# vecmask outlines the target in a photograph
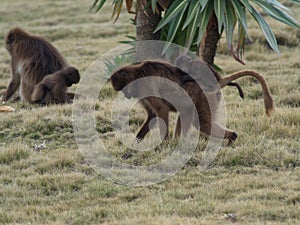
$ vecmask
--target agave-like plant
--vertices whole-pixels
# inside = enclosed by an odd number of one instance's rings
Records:
[[[136,0],[136,11],[137,40],[152,39],[158,39],[179,44],[195,51],[200,55],[202,59],[210,64],[213,64],[218,42],[222,34],[225,33],[227,45],[235,59],[241,62],[246,38],[251,39],[248,32],[247,21],[247,13],[253,17],[259,26],[271,48],[278,53],[279,51],[275,35],[265,19],[257,9],[258,8],[262,9],[265,13],[276,20],[295,28],[300,28],[299,23],[289,15],[291,10],[276,0],[176,0],[172,1],[168,0]],[[117,20],[120,14],[122,8],[123,0],[113,0],[113,16]],[[95,0],[93,6],[97,11],[101,9],[106,0]],[[133,13],[134,0],[125,0],[128,12]],[[234,38],[234,32],[237,28],[237,44],[234,46],[233,42]],[[148,33],[145,38],[139,34],[144,28]],[[148,30],[146,21],[150,21],[151,27]],[[291,2],[300,3],[300,0],[290,0]],[[142,18],[142,26],[138,27],[139,21]],[[162,18],[161,13],[164,9],[166,12]],[[149,34],[150,31],[153,37]]]

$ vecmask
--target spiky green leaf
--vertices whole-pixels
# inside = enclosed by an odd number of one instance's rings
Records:
[[[275,36],[270,27],[265,20],[261,15],[255,8],[250,5],[249,11],[253,12],[251,14],[257,22],[261,29],[264,34],[265,37],[271,48],[277,53],[279,53],[279,50]],[[247,5],[246,7],[248,8]]]
[[[199,0],[199,2],[203,10],[207,5],[207,2],[208,4],[209,0]]]
[[[227,4],[226,7],[225,11],[227,16],[225,18],[225,29],[227,44],[228,44],[228,48],[231,49],[232,47],[233,34],[236,23],[236,17],[233,8],[231,4]]]
[[[271,4],[261,0],[256,0],[255,3],[261,7],[266,13],[275,19],[290,26],[295,28],[299,28],[300,27],[297,21],[295,20],[286,13],[283,11],[276,8],[272,5]]]
[[[237,18],[239,22],[242,26],[240,29],[243,29],[245,33],[245,34],[250,40],[250,35],[248,33],[247,20],[246,15],[246,11],[244,6],[242,6],[239,0],[233,0],[232,3],[233,8],[234,6],[234,10],[238,18]]]
[[[156,9],[156,6],[157,0],[151,0],[151,4],[153,13],[155,13]]]
[[[179,14],[188,2],[188,0],[176,0],[170,7],[167,12],[163,19],[161,21],[158,25],[155,31],[153,32],[156,32],[166,25],[167,24]]]
[[[201,8],[199,1],[193,1],[189,4],[189,8],[187,13],[187,17],[185,22],[182,28],[183,31],[191,22],[194,18],[197,12],[198,12],[202,9]]]
[[[199,16],[198,20],[199,28],[198,36],[197,40],[197,44],[199,45],[202,39],[204,34],[205,34],[207,25],[208,25],[209,20],[213,10],[213,8],[212,4],[208,4],[206,8],[203,10]]]
[[[187,41],[186,39],[185,47],[189,49],[191,46],[194,39],[194,37],[196,33],[198,25],[198,20],[200,12],[201,11],[197,11],[195,16],[194,17],[193,21],[191,23],[187,28],[187,33],[186,31],[187,37]]]
[[[214,3],[214,11],[218,21],[218,30],[220,34],[223,26],[224,26],[225,22],[225,4],[228,5],[230,5],[230,3],[227,3],[226,0],[215,0]]]

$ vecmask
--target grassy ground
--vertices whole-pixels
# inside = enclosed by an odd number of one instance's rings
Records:
[[[79,153],[73,134],[71,117],[73,105],[39,107],[17,102],[8,104],[17,109],[14,113],[0,113],[0,224],[179,224],[229,224],[234,221],[224,214],[235,214],[238,224],[300,224],[300,218],[300,84],[299,44],[300,32],[272,22],[276,34],[280,41],[281,56],[269,50],[261,34],[257,32],[257,27],[250,23],[253,44],[247,46],[245,60],[248,65],[244,67],[233,60],[225,51],[226,45],[222,42],[216,61],[228,73],[245,68],[257,70],[266,77],[277,106],[275,115],[268,119],[264,112],[260,86],[251,79],[244,79],[239,81],[246,94],[245,100],[241,100],[234,88],[224,88],[224,95],[227,105],[228,117],[227,126],[237,132],[239,136],[233,147],[223,147],[212,167],[204,172],[200,172],[196,166],[201,155],[201,143],[190,161],[178,174],[163,182],[146,187],[135,188],[114,184],[92,170]],[[118,45],[118,41],[123,40],[125,35],[134,34],[134,29],[128,22],[130,17],[124,13],[115,25],[110,21],[110,7],[97,14],[87,12],[93,0],[70,0],[62,1],[40,0],[35,2],[2,0],[0,4],[0,39],[3,39],[8,30],[17,25],[33,33],[47,37],[82,74],[99,55]],[[105,136],[115,156],[119,158],[129,150],[117,143],[105,116],[108,112],[107,107],[115,95],[108,85],[105,95],[100,96],[99,103],[97,129],[100,135]],[[9,57],[2,40],[0,47],[0,89],[4,89],[9,79]],[[165,153],[163,147],[158,151],[147,154],[133,152],[133,156],[125,161],[129,163],[144,164]],[[137,130],[144,116],[142,111],[137,109],[132,129]],[[300,21],[300,6],[293,5],[294,15]],[[33,147],[44,142],[48,148],[36,152]]]

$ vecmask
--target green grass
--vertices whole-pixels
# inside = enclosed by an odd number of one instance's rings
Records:
[[[256,70],[266,77],[276,104],[275,114],[269,118],[264,113],[261,87],[251,79],[245,78],[238,80],[245,92],[245,100],[240,99],[235,88],[227,87],[223,90],[228,115],[227,127],[238,132],[238,138],[233,147],[224,146],[208,170],[201,172],[198,167],[206,139],[201,140],[192,158],[183,169],[167,180],[147,187],[132,187],[115,184],[93,170],[78,150],[74,136],[72,121],[72,105],[41,107],[18,102],[7,102],[17,110],[13,113],[0,113],[0,224],[165,224],[231,224],[231,220],[226,220],[224,214],[234,213],[237,217],[237,224],[300,224],[300,213],[300,91],[299,30],[294,30],[269,20],[279,41],[281,54],[277,55],[269,49],[261,33],[257,32],[257,26],[252,22],[248,23],[253,43],[246,46],[245,66],[235,62],[226,50],[226,44],[223,37],[215,62],[228,73],[246,68]],[[30,32],[45,36],[58,48],[71,64],[79,68],[82,76],[91,63],[103,53],[119,45],[118,41],[127,39],[123,36],[134,34],[134,29],[129,23],[130,14],[123,13],[117,23],[113,24],[110,5],[97,14],[88,11],[93,1],[89,0],[58,1],[42,0],[34,2],[2,0],[0,4],[0,39],[2,40],[9,29],[17,25]],[[110,105],[116,95],[108,83],[102,91],[96,104],[96,129],[111,153],[119,160],[132,165],[147,165],[159,162],[168,155],[174,143],[170,142],[158,147],[151,151],[141,152],[126,148],[116,140],[110,121]],[[0,90],[4,89],[9,79],[9,56],[2,41],[0,45]],[[137,107],[132,111],[130,120],[133,132],[137,131],[145,116],[142,110]],[[293,5],[294,16],[300,21],[300,6]],[[46,148],[39,151],[34,150],[35,146],[45,142]]]

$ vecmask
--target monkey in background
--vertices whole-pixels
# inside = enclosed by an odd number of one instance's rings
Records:
[[[20,28],[11,29],[6,36],[5,41],[6,48],[11,57],[11,77],[6,90],[2,99],[4,102],[8,101],[18,88],[20,87],[20,96],[23,101],[30,102],[32,93],[35,85],[42,81],[45,76],[53,73],[69,66],[68,62],[51,43],[42,37],[29,34]]]
[[[52,74],[46,75],[43,80],[34,86],[33,92],[31,96],[30,102],[40,104],[47,104],[46,105],[55,103],[56,104],[68,103],[74,97],[74,93],[67,93],[67,87],[71,87],[73,83],[74,84],[78,83],[80,79],[80,75],[78,71],[75,67],[70,66],[63,69]]]
[[[140,96],[146,88],[153,89],[165,88],[163,87],[157,87],[155,84],[149,83],[129,88],[125,87],[130,83],[140,78],[150,76],[154,76],[166,78],[180,85],[188,93],[196,107],[197,111],[197,116],[199,120],[199,124],[195,123],[194,117],[190,117],[190,123],[186,124],[182,124],[186,127],[181,127],[180,115],[178,118],[175,130],[175,137],[178,137],[182,134],[186,134],[191,124],[192,124],[203,133],[216,137],[229,139],[228,144],[232,143],[237,138],[237,134],[233,131],[222,127],[216,123],[216,115],[220,100],[221,93],[219,89],[207,91],[203,90],[194,79],[189,80],[185,78],[191,77],[187,73],[176,67],[167,63],[156,61],[145,61],[140,63],[124,66],[113,73],[110,80],[115,91],[120,91],[121,90],[127,98]],[[175,107],[168,102],[160,98],[150,96],[140,100],[141,105],[143,106],[147,113],[147,117],[137,135],[137,139],[142,140],[149,131],[149,124],[152,118],[159,117],[164,121],[167,127],[167,132],[164,138],[168,138],[168,116],[170,111],[176,112]],[[261,75],[254,71],[247,70],[245,71],[240,71],[227,76],[218,80],[218,86],[222,88],[227,85],[232,81],[238,78],[249,75],[258,79],[262,86],[266,113],[269,117],[274,109],[274,103],[265,80]],[[175,90],[169,93],[180,99]],[[185,109],[187,113],[192,109],[188,105]]]

